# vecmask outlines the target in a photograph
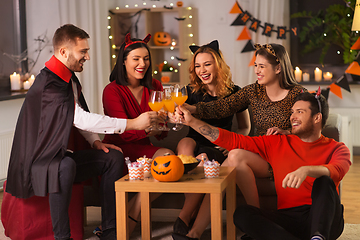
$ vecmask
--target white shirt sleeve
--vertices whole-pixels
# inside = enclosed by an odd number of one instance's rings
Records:
[[[126,130],[127,119],[112,118],[107,116],[93,113],[90,113],[83,110],[76,102],[75,107],[74,121],[73,124],[76,128],[89,132],[93,133],[110,134],[121,134]]]

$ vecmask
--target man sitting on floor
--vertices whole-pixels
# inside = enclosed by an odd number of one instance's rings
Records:
[[[292,125],[292,135],[277,135],[254,137],[244,136],[211,126],[193,117],[186,109],[179,107],[177,113],[183,115],[183,122],[197,131],[215,144],[230,150],[228,157],[224,164],[237,167],[237,148],[243,149],[257,153],[264,159],[270,163],[273,168],[275,185],[278,198],[278,211],[269,211],[248,205],[239,206],[234,213],[234,223],[241,230],[257,240],[270,239],[310,239],[315,240],[336,239],[341,235],[344,225],[343,210],[337,190],[339,183],[351,166],[349,149],[343,144],[322,136],[321,131],[327,120],[329,109],[325,98],[319,94],[302,93],[297,97],[293,106],[290,120]]]

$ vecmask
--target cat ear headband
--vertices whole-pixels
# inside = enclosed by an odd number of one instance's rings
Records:
[[[259,44],[255,44],[254,46],[256,50],[258,50],[262,48],[265,49],[268,53],[272,55],[276,58],[276,62],[280,63],[278,62],[280,62],[277,56],[276,55],[275,51],[271,45],[269,44],[265,44],[263,45]]]
[[[194,53],[201,47],[208,47],[212,49],[216,52],[217,52],[219,56],[221,56],[219,50],[219,44],[217,40],[215,40],[213,41],[208,44],[201,46],[193,45],[189,46],[189,47],[193,54]]]
[[[143,40],[137,41],[133,41],[131,40],[131,36],[129,32],[127,35],[126,33],[125,40],[125,44],[126,44],[124,48],[124,50],[131,45],[137,43],[142,43],[147,44],[149,41],[151,37],[151,34],[148,34]]]

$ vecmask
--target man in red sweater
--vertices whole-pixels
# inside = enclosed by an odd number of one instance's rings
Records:
[[[264,159],[270,163],[273,169],[275,185],[278,198],[278,211],[268,211],[249,205],[239,206],[234,213],[234,223],[241,230],[257,240],[268,239],[310,239],[314,240],[337,239],[342,233],[344,224],[343,215],[343,206],[341,205],[337,189],[341,180],[349,169],[350,165],[350,152],[344,144],[325,137],[321,133],[322,129],[326,122],[329,110],[327,102],[322,95],[315,95],[308,93],[302,93],[296,98],[290,119],[292,126],[292,135],[275,135],[255,137],[244,136],[211,126],[195,118],[185,109],[180,107],[179,111],[183,116],[183,123],[190,126],[215,144],[225,148],[230,151],[227,161],[228,165],[237,166],[236,149],[243,149],[257,153]]]

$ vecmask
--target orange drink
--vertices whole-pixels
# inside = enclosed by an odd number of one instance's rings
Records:
[[[163,99],[164,105],[164,110],[172,113],[175,111],[175,102],[171,99],[165,99],[164,101]]]
[[[187,95],[182,96],[182,95],[178,96],[173,96],[172,98],[175,103],[180,106],[181,105],[185,103],[188,97]]]
[[[164,105],[164,103],[162,102],[148,102],[149,107],[154,111],[158,111],[161,110]]]

